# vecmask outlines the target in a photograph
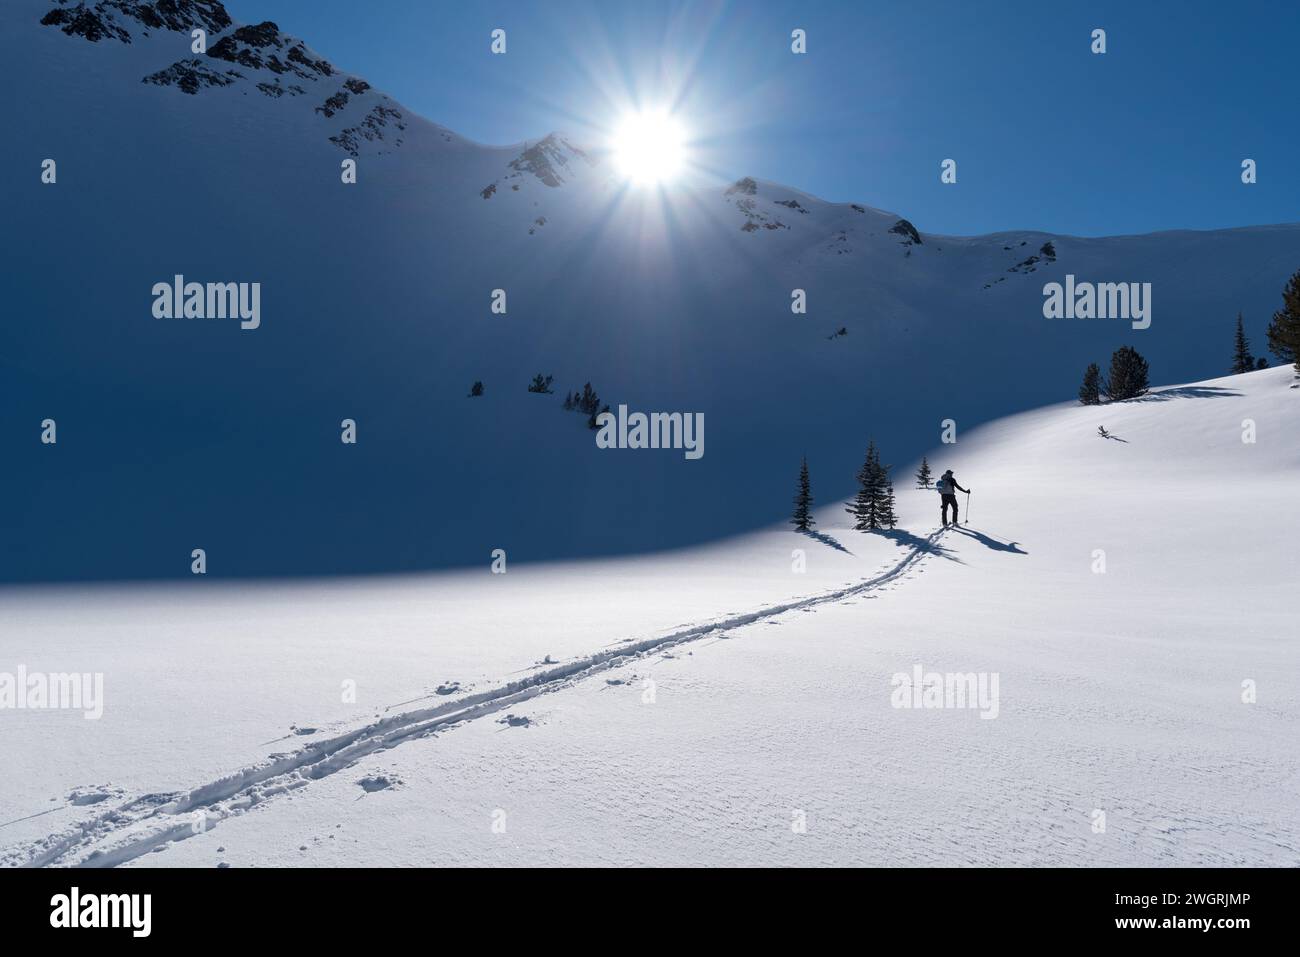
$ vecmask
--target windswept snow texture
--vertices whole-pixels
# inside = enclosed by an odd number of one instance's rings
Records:
[[[840,502],[819,510],[820,539],[777,528],[702,548],[618,561],[322,584],[74,587],[13,591],[0,604],[0,662],[23,658],[30,670],[104,669],[107,703],[100,722],[69,713],[12,712],[4,717],[5,747],[23,769],[0,793],[0,864],[162,866],[534,864],[1300,865],[1300,653],[1294,619],[1295,476],[1300,465],[1300,393],[1288,368],[1157,389],[1145,399],[1096,408],[1062,404],[996,421],[927,456],[972,489],[970,525],[939,531],[936,493],[911,488],[898,470],[902,528],[891,536],[850,531]],[[892,708],[894,674],[924,671],[998,674],[997,718],[969,710]],[[792,550],[806,552],[807,573],[793,572]],[[355,681],[355,704],[339,693]]]
[[[1243,310],[1257,337],[1300,259],[1300,226],[1089,239],[1027,231],[969,238],[934,235],[897,213],[831,202],[735,172],[734,180],[657,195],[627,189],[600,147],[559,133],[506,147],[478,146],[427,120],[274,23],[233,23],[218,1],[12,0],[0,5],[0,60],[6,67],[3,253],[8,321],[0,325],[0,429],[33,441],[8,443],[0,483],[6,513],[0,582],[189,578],[191,550],[205,548],[210,579],[484,567],[496,547],[519,565],[702,544],[782,520],[799,459],[806,453],[822,500],[848,495],[869,436],[889,463],[917,458],[950,417],[964,434],[983,421],[1071,397],[1086,365],[1128,342],[1143,351],[1158,382],[1204,378],[1223,369],[1234,315]],[[704,413],[706,454],[598,450],[581,417],[561,411],[564,393],[590,381],[605,401],[637,410]],[[1092,282],[1151,282],[1153,325],[1139,333],[1123,322],[1043,319],[1042,285],[1071,273]],[[243,332],[236,321],[153,319],[151,287],[178,275],[197,282],[261,282],[261,328]],[[554,375],[554,396],[525,391],[535,374]],[[206,53],[191,51],[190,23],[209,29]],[[57,447],[36,441],[44,418],[58,422]],[[358,444],[339,442],[342,420],[357,421]],[[57,185],[39,182],[43,159],[57,161]],[[793,289],[806,290],[808,314],[791,313]],[[340,182],[344,161],[357,161],[357,184]],[[495,289],[507,292],[506,314],[490,312]]]

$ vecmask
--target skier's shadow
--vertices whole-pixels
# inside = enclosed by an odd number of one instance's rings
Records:
[[[966,526],[955,525],[949,527],[956,532],[971,537],[992,550],[1007,552],[1014,554],[1026,555],[1029,553],[1018,547],[1018,542],[1002,542]]]

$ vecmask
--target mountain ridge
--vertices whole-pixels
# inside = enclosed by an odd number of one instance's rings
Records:
[[[954,238],[901,227],[903,216],[855,203],[834,204],[757,178],[663,191],[630,189],[603,158],[590,164],[564,147],[540,178],[519,148],[478,146],[392,102],[406,128],[386,125],[353,156],[330,138],[361,125],[380,94],[368,86],[328,116],[318,110],[354,75],[335,70],[315,81],[203,57],[247,75],[193,95],[142,78],[192,56],[188,31],[134,31],[132,42],[74,37],[39,21],[58,2],[23,0],[0,7],[0,54],[13,69],[7,130],[21,147],[0,156],[12,226],[3,239],[13,316],[0,335],[5,394],[0,423],[13,454],[0,480],[10,500],[34,504],[10,517],[0,581],[188,577],[190,550],[208,548],[211,576],[342,574],[475,566],[497,546],[524,562],[669,549],[737,534],[784,519],[801,456],[807,455],[819,501],[847,497],[869,439],[894,463],[931,448],[946,419],[964,430],[997,417],[1073,397],[1085,367],[1130,344],[1150,360],[1154,382],[1198,381],[1225,371],[1238,310],[1257,350],[1286,280],[1300,265],[1300,227],[1278,226],[1081,239],[1030,230]],[[705,414],[708,452],[699,462],[641,451],[598,450],[583,418],[562,410],[563,396],[588,384],[613,406]],[[263,320],[255,332],[233,323],[154,319],[149,290],[179,274],[194,282],[260,282]],[[1153,326],[1136,332],[1124,321],[1044,319],[1042,287],[1071,275],[1090,281],[1152,283]],[[277,77],[312,91],[310,96],[268,95],[255,85]],[[59,421],[57,447],[34,441],[45,418]],[[553,375],[555,396],[527,392],[535,375]],[[358,422],[357,446],[339,443],[339,422]],[[44,159],[57,161],[57,183],[41,182]],[[340,178],[345,160],[357,162],[355,184]],[[509,300],[505,313],[492,310],[497,289]]]

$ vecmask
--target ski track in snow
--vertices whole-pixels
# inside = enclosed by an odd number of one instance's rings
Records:
[[[501,709],[563,688],[657,652],[796,611],[808,611],[818,605],[843,601],[896,583],[936,547],[945,530],[941,527],[911,547],[902,559],[875,576],[845,588],[700,624],[688,625],[667,635],[606,645],[604,650],[551,667],[530,676],[438,706],[399,713],[285,755],[275,755],[187,791],[142,794],[111,810],[40,839],[20,845],[0,857],[0,866],[48,866],[113,867],[208,830],[265,802],[347,768],[365,756],[495,713]]]

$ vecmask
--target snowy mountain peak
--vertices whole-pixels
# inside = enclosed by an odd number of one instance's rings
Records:
[[[94,42],[109,38],[133,47],[128,62],[138,64],[142,83],[171,88],[190,96],[221,89],[275,99],[305,97],[302,105],[285,109],[309,109],[315,119],[328,121],[327,139],[352,157],[365,152],[381,153],[402,146],[407,123],[404,110],[391,98],[375,91],[365,79],[343,73],[297,38],[283,32],[273,20],[246,25],[233,21],[219,0],[80,0],[52,0],[54,7],[39,20],[42,25],[59,27],[65,34]],[[168,62],[168,58],[189,47],[189,32],[203,28],[209,34],[205,51]],[[170,39],[153,43],[134,43],[163,31],[185,34],[183,42]]]
[[[595,167],[600,162],[592,153],[577,146],[562,133],[552,132],[537,142],[526,145],[520,155],[509,163],[509,168],[517,174],[530,174],[549,187],[559,187],[585,168]]]
[[[16,432],[57,402],[121,441],[150,442],[128,396],[149,392],[177,435],[205,434],[188,412],[194,385],[235,429],[203,454],[283,479],[254,502],[230,495],[230,470],[202,473],[202,463],[178,457],[152,476],[124,467],[105,474],[89,446],[61,497],[68,530],[95,526],[124,547],[69,561],[79,539],[52,533],[34,513],[5,534],[20,547],[0,549],[0,577],[166,577],[173,530],[211,524],[223,534],[223,575],[407,569],[477,562],[487,527],[509,530],[515,550],[537,560],[668,547],[735,534],[781,517],[790,478],[768,464],[807,456],[826,501],[849,492],[867,435],[895,462],[920,454],[936,423],[952,417],[967,428],[1019,409],[1074,396],[1083,371],[1125,345],[1139,349],[1157,381],[1193,381],[1221,367],[1238,311],[1256,348],[1300,257],[1300,225],[1088,239],[1026,230],[971,237],[923,233],[899,213],[820,197],[753,175],[636,190],[603,145],[559,132],[506,146],[477,145],[423,119],[267,21],[228,24],[195,53],[189,31],[171,29],[191,17],[223,18],[217,3],[0,2],[0,58],[11,68],[6,131],[59,162],[58,186],[27,176],[6,205],[14,307],[36,309],[51,319],[24,329],[30,356],[59,356],[58,380],[86,386],[44,399],[52,375],[36,361],[5,369],[5,386],[31,404],[0,403]],[[613,406],[705,412],[714,444],[703,466],[663,456],[607,453],[555,400],[525,390],[537,374],[553,376],[560,393],[588,382]],[[254,349],[222,335],[223,325],[152,321],[146,292],[178,274],[266,282],[268,310]],[[1149,282],[1155,302],[1150,325],[1045,316],[1045,287]],[[309,401],[319,422],[349,416],[427,434],[420,443],[373,441],[348,473],[302,421]],[[323,526],[318,516],[362,474],[385,494],[383,511],[358,510],[342,536]],[[87,323],[84,303],[59,271],[76,236],[79,277],[120,292],[103,301],[112,321]],[[49,464],[37,446],[4,470],[18,500],[39,496]],[[156,242],[179,228],[168,196],[193,196],[205,225],[174,245]],[[607,519],[589,505],[611,487],[632,499],[675,504]],[[433,504],[453,494],[452,482],[501,492],[450,518]],[[487,291],[509,288],[510,321],[486,322]],[[159,506],[143,493],[161,478],[187,494]],[[445,448],[471,450],[452,477],[440,478]],[[296,398],[284,391],[284,371],[306,357]],[[363,154],[356,184],[340,180],[343,157]],[[502,477],[540,471],[546,476],[523,491]],[[268,451],[261,438],[271,428],[297,439]],[[365,323],[367,362],[358,362],[355,333],[360,316]],[[504,428],[518,441],[485,441]]]
[[[478,190],[483,199],[490,199],[502,188],[509,186],[510,192],[519,192],[522,187],[536,181],[549,188],[558,188],[602,167],[600,157],[593,151],[576,145],[571,137],[564,133],[553,132],[536,141],[525,141],[519,153],[506,163],[504,174]]]
[[[137,30],[146,37],[149,30],[163,30],[188,33],[195,28],[201,28],[211,33],[217,33],[229,27],[233,21],[219,0],[96,0],[53,0],[54,6],[41,20],[41,24],[59,26],[65,34],[82,37],[92,42],[107,38],[130,44]]]

